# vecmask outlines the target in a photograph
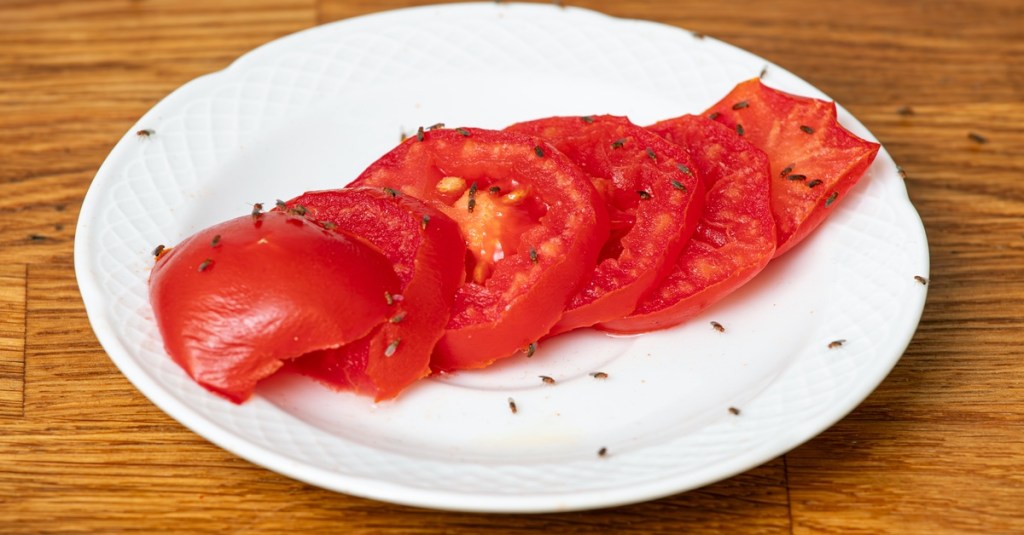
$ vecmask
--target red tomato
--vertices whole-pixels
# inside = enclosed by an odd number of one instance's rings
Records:
[[[351,388],[380,400],[392,398],[415,381],[429,374],[431,353],[446,329],[455,292],[464,279],[464,260],[465,246],[456,223],[437,210],[416,199],[377,188],[351,187],[345,189],[307,193],[286,203],[291,211],[301,206],[307,217],[327,225],[335,225],[372,243],[391,261],[401,284],[400,295],[396,296],[390,320],[377,327],[363,340],[338,348],[314,352],[291,362],[290,367],[334,387]]]
[[[546,139],[591,175],[597,189],[604,194],[611,222],[611,237],[605,244],[598,263],[581,288],[569,301],[563,315],[550,334],[555,334],[620,318],[634,310],[641,296],[668,273],[682,248],[693,232],[703,208],[703,186],[686,151],[622,117],[607,116],[581,117],[552,117],[509,126],[508,131],[533,135]]]
[[[466,255],[466,282],[458,289],[446,333],[436,347],[432,367],[442,371],[482,367],[534,345],[556,323],[569,296],[577,289],[581,277],[592,268],[609,229],[604,205],[585,173],[547,142],[533,137],[487,130],[458,128],[426,131],[410,138],[369,167],[353,184],[389,188],[427,201],[459,223],[468,251]]]
[[[660,329],[681,323],[724,297],[756,275],[771,259],[775,249],[775,227],[770,206],[768,159],[763,152],[740,138],[726,127],[701,117],[685,116],[654,124],[650,130],[687,149],[706,187],[706,205],[696,231],[673,265],[673,270],[663,281],[642,298],[634,311],[626,317],[598,325],[603,330],[630,333]]]
[[[384,292],[397,293],[400,284],[388,260],[362,241],[317,227],[314,223],[279,211],[233,219],[197,233],[158,258],[150,278],[150,299],[167,352],[198,384],[237,403],[249,398],[257,382],[277,370],[285,360],[316,350],[339,346],[361,338],[375,326],[386,320],[394,309],[385,302]]]
[[[796,245],[821,223],[835,205],[859,179],[871,164],[880,146],[851,134],[837,122],[835,103],[788,94],[765,86],[756,78],[738,85],[718,103],[708,109],[705,115],[732,128],[746,140],[766,152],[770,160],[772,177],[772,207],[777,227],[777,257]]]

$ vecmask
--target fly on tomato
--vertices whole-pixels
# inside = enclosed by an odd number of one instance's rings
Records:
[[[603,202],[586,174],[548,142],[531,136],[471,128],[422,130],[371,165],[353,184],[381,188],[422,199],[458,223],[465,243],[466,279],[457,291],[447,329],[436,347],[431,367],[440,371],[479,368],[520,351],[530,351],[557,321],[568,298],[575,292],[582,277],[593,268],[600,249],[608,235],[608,221]]]
[[[633,311],[642,295],[666,275],[696,226],[704,204],[703,185],[686,151],[625,118],[625,116],[553,117],[512,125],[508,131],[539,136],[549,141],[587,172],[604,198],[611,222],[611,234],[594,269],[568,303],[562,317],[550,333],[556,334],[617,319]]]
[[[360,239],[320,227],[298,215],[254,210],[253,215],[229,220],[195,234],[158,257],[149,281],[150,299],[167,352],[198,384],[239,404],[250,397],[258,381],[274,373],[286,361],[316,350],[338,347],[361,338],[388,318],[391,310],[383,296],[400,291],[399,281],[387,259]]]
[[[758,79],[752,79],[736,86],[731,92],[705,112],[705,116],[726,125],[748,142],[765,151],[770,161],[772,180],[772,208],[777,227],[777,246],[775,257],[783,254],[802,240],[822,222],[866,171],[880,148],[879,144],[861,139],[848,131],[838,122],[835,103],[789,94],[766,86]]]
[[[377,401],[393,398],[415,381],[429,374],[432,350],[444,333],[455,292],[464,279],[464,244],[457,224],[439,211],[418,200],[390,189],[362,187],[352,187],[338,190],[309,192],[282,204],[282,209],[300,212],[324,226],[339,228],[365,239],[378,248],[392,263],[401,283],[400,293],[389,296],[389,318],[361,340],[342,347],[315,352],[290,362],[289,367],[335,388],[352,390],[374,396]]]
[[[687,150],[706,187],[706,204],[695,233],[675,261],[669,275],[642,298],[633,312],[622,318],[598,325],[603,330],[625,333],[641,332],[670,327],[689,319],[741,286],[762,270],[772,257],[775,249],[775,227],[770,205],[768,160],[763,152],[735,135],[727,127],[701,117],[685,116],[652,125],[649,129]]]

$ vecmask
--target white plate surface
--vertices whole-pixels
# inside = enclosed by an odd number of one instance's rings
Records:
[[[618,113],[642,124],[706,108],[740,82],[767,69],[767,84],[798,94],[828,98],[792,74],[740,49],[663,24],[612,18],[586,10],[543,5],[485,3],[436,6],[383,13],[313,28],[261,46],[224,70],[191,81],[155,106],[121,139],[96,176],[82,208],[75,248],[76,272],[89,317],[102,346],[130,381],[164,411],[205,438],[259,465],[327,489],[399,503],[451,510],[534,512],[597,508],[651,499],[695,488],[757,466],[808,440],[847,414],[881,382],[905,349],[920,319],[927,289],[913,277],[929,275],[926,235],[890,156],[883,149],[865,177],[813,237],[768,268],[751,284],[683,327],[634,337],[613,337],[587,330],[546,342],[532,359],[514,357],[488,370],[422,381],[394,402],[378,404],[349,394],[331,392],[305,379],[284,376],[267,382],[250,402],[238,407],[197,387],[164,353],[148,302],[146,284],[155,244],[173,244],[205,226],[248,212],[252,204],[343,185],[417,126],[437,123],[495,128],[546,115]],[[842,108],[840,122],[863,138],[875,138]],[[144,127],[156,130],[147,140],[133,134]],[[543,385],[537,375],[554,376],[556,385]],[[712,319],[727,327],[724,334],[710,328]],[[519,414],[509,412],[508,397],[516,399]],[[609,374],[604,381],[588,376],[597,370]],[[827,348],[837,338],[848,341],[840,348]]]

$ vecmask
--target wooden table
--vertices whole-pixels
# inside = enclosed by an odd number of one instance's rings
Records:
[[[754,470],[702,489],[643,504],[593,512],[516,516],[443,513],[387,504],[326,492],[258,468],[207,442],[166,416],[131,386],[107,358],[90,329],[74,279],[72,244],[81,201],[98,167],[119,137],[156,101],[191,78],[224,67],[238,55],[266,41],[316,24],[418,2],[334,0],[89,0],[3,0],[0,13],[0,532],[173,530],[177,531],[270,532],[299,529],[351,533],[393,529],[411,533],[550,530],[665,532],[1024,532],[1024,207],[1024,5],[1017,0],[869,1],[824,3],[733,1],[727,10],[710,0],[590,1],[571,2],[615,15],[660,21],[718,37],[781,64],[834,97],[872,129],[907,173],[906,184],[930,236],[932,264],[929,298],[919,330],[899,365],[873,395],[846,419],[803,446]]]

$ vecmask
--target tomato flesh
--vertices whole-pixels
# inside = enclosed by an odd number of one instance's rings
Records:
[[[314,352],[290,362],[291,368],[335,388],[348,389],[374,396],[377,401],[393,398],[410,385],[430,372],[430,358],[434,347],[444,332],[455,291],[462,281],[464,245],[457,224],[437,210],[416,199],[377,188],[352,187],[344,189],[306,193],[286,203],[286,208],[294,211],[298,206],[310,218],[323,224],[332,225],[365,239],[378,248],[393,265],[401,284],[400,295],[394,295],[390,319],[378,326],[365,338],[346,346]]]
[[[762,270],[772,257],[775,249],[775,227],[770,205],[768,158],[763,152],[740,138],[729,128],[702,117],[685,116],[652,125],[649,129],[687,150],[706,187],[706,205],[696,231],[674,263],[670,274],[642,298],[633,312],[625,317],[598,325],[603,330],[625,333],[641,332],[670,327],[689,319],[741,286]]]
[[[541,137],[548,140],[591,175],[599,192],[603,192],[612,225],[611,239],[604,245],[600,260],[581,288],[569,301],[563,315],[550,334],[556,334],[619,318],[631,312],[642,295],[668,273],[682,248],[693,232],[703,208],[703,186],[686,151],[623,117],[607,116],[553,117],[512,125],[507,130]]]
[[[316,350],[340,346],[359,339],[388,318],[390,311],[383,292],[397,292],[400,284],[388,260],[361,240],[321,228],[304,219],[278,211],[232,219],[197,233],[159,257],[149,279],[150,298],[167,353],[200,385],[239,404],[250,397],[257,382],[282,367],[282,362]]]
[[[726,96],[706,111],[705,115],[733,129],[747,141],[766,152],[770,160],[772,181],[772,208],[777,228],[777,242],[776,257],[791,249],[817,227],[867,170],[881,145],[856,137],[838,123],[835,103],[789,94],[766,86],[757,78],[738,85]]]
[[[412,137],[370,166],[353,184],[388,188],[424,200],[457,220],[470,250],[466,255],[466,280],[457,290],[447,330],[436,347],[431,367],[439,371],[478,368],[527,348],[544,336],[559,318],[566,301],[575,290],[582,275],[592,268],[609,231],[604,205],[585,173],[547,142],[533,137],[489,130],[460,128],[431,130]]]

